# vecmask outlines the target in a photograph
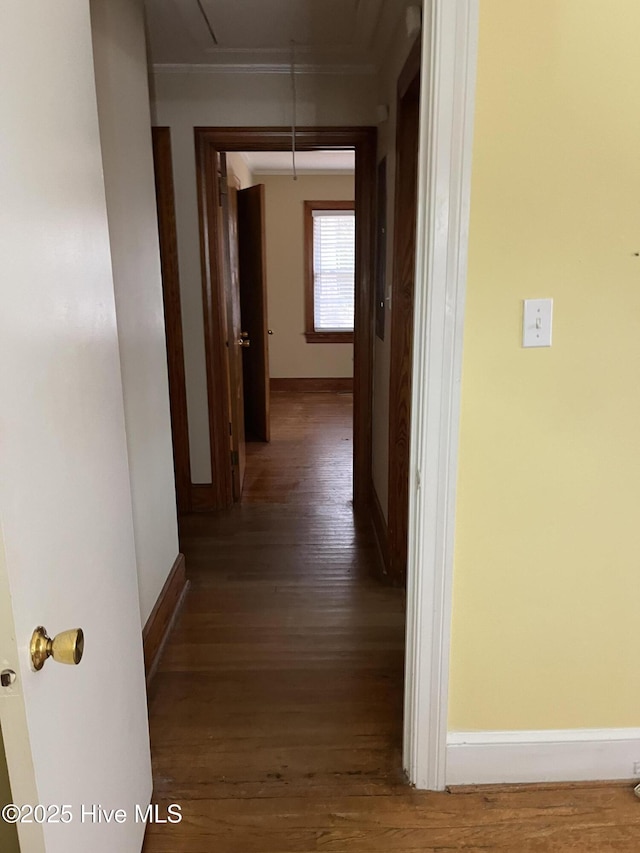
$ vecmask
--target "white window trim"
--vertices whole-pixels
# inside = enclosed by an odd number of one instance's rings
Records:
[[[312,284],[313,290],[314,326],[313,331],[317,333],[354,333],[355,325],[355,255],[356,251],[355,236],[355,231],[353,237],[353,267],[352,280],[353,312],[351,326],[347,328],[319,328],[316,322],[316,311],[319,301],[317,289],[318,279],[318,269],[316,265],[318,258],[315,224],[317,220],[325,218],[349,218],[352,222],[355,229],[355,209],[322,209],[316,208],[311,211],[313,226],[313,279]]]

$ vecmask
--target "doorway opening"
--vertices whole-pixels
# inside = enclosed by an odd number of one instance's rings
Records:
[[[237,228],[241,219],[249,220],[254,231],[261,231],[258,214],[264,203],[254,185],[243,187],[231,162],[244,154],[285,151],[291,140],[290,128],[202,128],[195,129],[210,440],[213,472],[209,503],[191,509],[234,509],[231,513],[185,517],[181,526],[183,548],[192,566],[190,573],[194,591],[204,597],[214,582],[225,612],[216,614],[219,603],[211,602],[215,620],[251,618],[233,608],[254,607],[256,639],[262,632],[260,608],[277,590],[299,590],[322,609],[315,625],[291,635],[288,622],[306,618],[305,609],[273,601],[274,611],[269,628],[284,641],[283,653],[304,668],[304,645],[313,634],[316,647],[323,647],[322,636],[335,628],[325,608],[337,608],[344,635],[327,654],[322,667],[337,666],[343,653],[366,659],[368,641],[372,641],[386,687],[396,680],[393,690],[381,690],[384,697],[384,775],[401,774],[402,693],[405,619],[400,588],[381,587],[370,570],[378,561],[370,522],[374,492],[372,465],[372,381],[376,309],[387,291],[376,286],[378,269],[385,264],[376,253],[375,234],[386,211],[376,187],[378,170],[375,128],[301,128],[295,136],[299,152],[355,152],[355,274],[353,404],[353,514],[336,493],[337,456],[326,452],[325,438],[345,439],[339,433],[350,414],[344,400],[332,407],[309,401],[287,399],[286,391],[269,407],[270,375],[267,355],[258,371],[262,379],[262,424],[254,419],[249,431],[266,443],[273,413],[287,454],[248,480],[243,502],[239,507],[247,448],[250,469],[261,450],[234,437],[234,421],[244,431],[250,423],[240,413],[247,399],[237,376],[245,376],[243,360],[256,341],[256,352],[263,352],[274,324],[264,310],[264,291],[253,329],[248,329],[248,311],[242,311],[242,287],[238,280],[236,305],[225,290],[241,267]],[[344,667],[344,676],[368,706],[366,666]],[[313,469],[316,484],[309,487],[310,448],[303,445],[305,440],[324,448],[323,470]],[[403,246],[405,269],[409,270],[415,251],[415,214],[407,224],[414,229]],[[251,256],[252,276],[264,279],[263,249]],[[255,703],[279,703],[268,683],[254,696]],[[313,426],[304,436],[294,434],[293,416]],[[301,501],[290,500],[293,480],[305,483]],[[254,188],[254,196],[247,214],[243,193]],[[401,170],[406,164],[392,152],[387,160]],[[418,151],[417,124],[407,148]],[[327,707],[328,716],[345,714],[346,700],[339,709]],[[396,178],[396,209],[408,200],[398,194]],[[364,516],[367,530],[362,536],[357,519]],[[283,677],[282,692],[292,690],[291,681]],[[328,744],[320,739],[312,748],[322,752]],[[370,630],[360,630],[359,620],[368,621]],[[403,566],[396,579],[400,587],[404,578]],[[307,324],[304,336],[318,332]],[[419,59],[420,47],[417,42],[412,56]],[[308,500],[323,489],[322,500]],[[396,331],[386,330],[395,343]],[[411,323],[411,314],[403,314],[406,323]],[[362,584],[364,570],[370,583]],[[410,389],[410,376],[402,378]],[[326,681],[335,686],[334,675]]]
[[[242,499],[247,457],[253,442],[269,442],[271,393],[353,393],[353,365],[355,274],[355,213],[354,194],[355,151],[305,151],[297,154],[294,177],[291,152],[226,152],[219,154],[219,240],[225,302],[227,373],[230,421],[229,434],[234,502]]]
[[[221,155],[237,152],[276,152],[288,149],[291,139],[291,129],[211,128],[195,128],[195,135],[201,233],[201,252],[205,314],[205,342],[209,399],[210,437],[217,507],[230,506],[238,496],[239,470],[243,464],[241,437],[233,439],[234,419],[238,435],[245,425],[237,412],[241,403],[236,371],[241,369],[242,332],[240,310],[235,315],[225,294],[225,282],[231,279],[224,266],[231,261],[229,248],[224,246],[223,220],[225,207]],[[353,376],[354,415],[353,442],[353,499],[356,510],[365,509],[369,502],[371,473],[372,343],[372,279],[374,239],[372,210],[375,193],[376,129],[364,128],[301,128],[296,133],[296,147],[300,152],[353,150],[355,157],[355,290]],[[229,447],[230,424],[234,446]]]
[[[244,374],[242,358],[255,342],[242,314],[240,281],[234,305],[225,290],[241,266],[237,229],[241,218],[253,219],[253,230],[263,230],[255,218],[264,202],[254,187],[253,213],[247,214],[238,177],[232,161],[245,152],[282,152],[291,138],[289,129],[195,128],[209,397],[212,456],[218,506],[232,511],[184,516],[180,530],[199,610],[203,608],[225,655],[217,653],[204,662],[193,647],[186,666],[216,671],[192,699],[196,704],[209,689],[230,691],[213,722],[233,754],[235,732],[250,742],[255,763],[242,762],[242,779],[248,793],[268,785],[275,797],[287,790],[314,790],[349,781],[353,793],[403,784],[401,752],[405,613],[401,588],[380,584],[374,575],[378,557],[368,512],[372,493],[371,446],[372,376],[375,289],[376,131],[370,128],[298,130],[298,150],[355,151],[355,263],[352,485],[344,483],[344,448],[349,446],[350,400],[344,396],[279,392],[264,409],[273,441],[249,444],[249,455],[242,460],[228,427],[245,397],[234,380],[234,369]],[[180,771],[158,741],[156,776],[170,778]],[[264,295],[257,319],[259,350],[268,340],[273,318],[264,316]],[[171,669],[190,625],[178,627],[164,665]],[[238,468],[248,463],[250,473],[241,503],[229,455]],[[200,751],[208,736],[204,730],[200,739],[190,734],[184,748]],[[255,740],[247,715],[270,737]],[[250,261],[255,266],[265,265],[262,247]],[[209,778],[212,796],[222,782]],[[234,343],[239,367],[228,357]],[[352,486],[354,507],[346,505]],[[303,337],[319,332],[306,326]]]

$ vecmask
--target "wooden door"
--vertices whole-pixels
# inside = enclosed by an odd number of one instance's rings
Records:
[[[409,489],[409,473],[413,319],[415,272],[417,184],[419,128],[420,76],[418,64],[417,72],[413,67],[409,83],[405,87],[401,76],[399,92],[396,149],[396,181],[394,239],[394,256],[391,313],[390,417],[389,428],[389,494],[388,519],[391,578],[398,583],[404,583],[406,577]]]
[[[266,258],[265,225],[265,185],[257,185],[238,192],[238,221],[240,300],[243,331],[247,333],[249,345],[243,352],[244,407],[246,437],[251,440],[268,442],[270,438],[270,406]]]
[[[0,665],[13,673],[0,686],[0,719],[14,802],[49,807],[18,827],[23,853],[115,853],[134,853],[142,847],[144,822],[136,821],[136,805],[146,808],[152,786],[136,558],[119,352],[93,59],[89,0],[68,0],[52,4],[29,2],[3,4],[0,55],[12,73],[0,75],[3,132],[0,136],[0,181],[3,211],[0,244],[3,280],[0,295]],[[32,667],[30,643],[35,627],[44,625],[51,636],[67,629],[84,629],[85,655],[76,667],[49,660],[39,672]],[[83,819],[82,805],[125,810],[126,822]]]
[[[233,490],[234,501],[240,501],[244,480],[246,456],[245,443],[243,372],[243,352],[247,337],[241,323],[238,241],[238,188],[235,177],[227,167],[226,154],[220,153],[220,179],[222,216],[220,217],[221,229],[224,289],[226,306],[227,340],[227,358],[230,422],[230,444]]]

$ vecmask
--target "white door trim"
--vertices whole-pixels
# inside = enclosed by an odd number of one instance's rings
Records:
[[[425,0],[424,9],[415,296],[410,472],[410,484],[404,744],[404,767],[412,784],[421,789],[442,790],[445,786],[452,579],[462,351],[468,236],[479,0]]]

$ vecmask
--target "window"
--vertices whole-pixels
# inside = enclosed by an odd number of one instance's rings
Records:
[[[354,203],[350,201],[304,201],[305,229],[306,341],[312,343],[348,343],[353,341],[355,288],[355,222]]]

